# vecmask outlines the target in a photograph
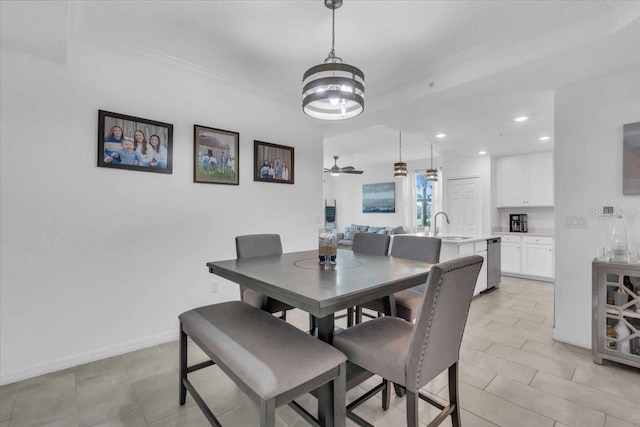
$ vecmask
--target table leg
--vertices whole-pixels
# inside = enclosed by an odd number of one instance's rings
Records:
[[[334,401],[333,396],[333,389],[331,384],[325,384],[318,389],[318,418],[321,425],[332,426],[334,425],[333,414],[334,414],[333,405]],[[334,324],[334,313],[321,318],[316,318],[316,324],[318,332],[318,338],[323,341],[332,344],[333,340]]]
[[[395,297],[392,293],[390,295],[384,298],[383,297],[384,305],[384,311],[385,315],[395,317],[397,317],[397,311]]]

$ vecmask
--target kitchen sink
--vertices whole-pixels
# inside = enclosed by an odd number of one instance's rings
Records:
[[[472,239],[472,237],[458,236],[441,236],[439,237],[443,240],[449,240],[456,241],[463,240]]]

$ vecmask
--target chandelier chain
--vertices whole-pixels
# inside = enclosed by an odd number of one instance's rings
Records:
[[[335,8],[335,4],[332,8],[332,47],[330,52],[328,56],[328,59],[333,58],[335,58]]]

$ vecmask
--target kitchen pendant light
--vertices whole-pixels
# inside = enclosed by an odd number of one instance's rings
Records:
[[[436,182],[438,181],[438,172],[437,170],[433,168],[433,144],[431,144],[431,168],[426,170],[426,177],[427,181]]]
[[[342,59],[335,55],[335,10],[342,6],[343,0],[324,0],[326,7],[332,10],[332,48],[323,64],[317,65],[306,71],[303,76],[302,105],[304,113],[311,117],[323,120],[341,120],[356,117],[364,111],[364,75],[362,71],[354,66],[343,63]]]
[[[401,137],[401,133],[400,131],[399,146],[399,162],[395,163],[394,166],[394,177],[399,177],[403,178],[407,176],[407,164],[403,162],[402,163],[401,155],[402,141]]]

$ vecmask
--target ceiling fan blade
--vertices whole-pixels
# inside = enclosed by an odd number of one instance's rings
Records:
[[[326,173],[331,172],[337,175],[341,173],[356,174],[362,174],[363,172],[364,171],[357,170],[352,166],[340,167],[337,165],[337,161],[339,157],[340,156],[333,156],[334,160],[334,165],[332,168],[328,169],[329,168],[324,168],[324,172]]]

